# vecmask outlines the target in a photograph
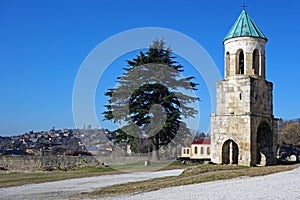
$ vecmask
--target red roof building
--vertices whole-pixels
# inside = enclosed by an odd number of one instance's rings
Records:
[[[198,140],[191,143],[192,145],[195,144],[205,144],[210,145],[211,144],[211,140],[209,139],[201,139],[203,140]]]

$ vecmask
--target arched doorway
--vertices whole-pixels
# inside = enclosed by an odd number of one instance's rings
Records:
[[[257,130],[257,156],[256,164],[259,165],[272,165],[273,161],[273,150],[272,152],[273,144],[273,135],[270,127],[268,123],[266,122],[261,122]]]
[[[238,149],[238,145],[232,140],[229,140],[225,141],[222,147],[222,164],[238,164],[238,154],[239,150]]]

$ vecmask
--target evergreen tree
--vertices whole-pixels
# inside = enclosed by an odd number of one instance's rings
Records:
[[[112,120],[118,123],[123,122],[123,127],[115,131],[117,134],[117,140],[127,141],[131,146],[135,152],[145,153],[149,151],[153,152],[152,159],[159,160],[159,151],[160,146],[168,144],[176,135],[181,128],[180,132],[189,132],[183,120],[185,118],[194,117],[197,112],[194,108],[187,105],[200,99],[184,93],[183,90],[188,91],[196,90],[197,83],[192,82],[193,76],[182,78],[179,74],[184,71],[182,65],[173,60],[176,58],[172,53],[171,48],[165,48],[163,40],[155,40],[146,53],[141,51],[137,57],[132,60],[127,60],[128,68],[124,68],[125,71],[121,77],[118,77],[118,85],[112,89],[108,89],[105,95],[109,97],[109,104],[105,106],[107,110],[103,113],[105,120]]]

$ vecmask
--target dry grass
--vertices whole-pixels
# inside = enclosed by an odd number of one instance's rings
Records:
[[[115,166],[109,167],[85,167],[74,170],[66,171],[48,171],[26,172],[20,171],[16,172],[8,171],[0,171],[0,188],[13,186],[17,186],[27,184],[39,183],[77,178],[97,176],[103,175],[114,174],[119,174],[127,172],[145,171],[166,170],[184,168],[187,166],[178,162],[169,163],[161,162],[152,162],[150,167],[145,167],[142,161],[141,162],[124,165]]]
[[[78,178],[96,176],[102,175],[113,174],[122,173],[114,169],[107,167],[84,167],[75,170],[67,171],[47,171],[27,172],[23,172],[17,171],[19,172],[5,171],[0,171],[0,188],[4,187],[17,186],[27,184],[39,183],[46,182]]]
[[[128,164],[120,165],[112,165],[111,167],[117,170],[126,172],[130,172],[149,171],[159,171],[166,170],[179,169],[183,169],[187,167],[187,165],[182,163],[178,161],[168,160],[170,161],[151,161],[151,165],[149,166],[145,166],[145,161],[140,161]]]
[[[103,197],[120,195],[127,194],[137,193],[156,190],[168,187],[185,185],[206,182],[212,181],[229,179],[244,176],[248,176],[248,177],[265,175],[279,172],[291,170],[300,166],[298,165],[282,165],[266,167],[245,167],[241,166],[219,165],[200,165],[202,166],[192,167],[187,169],[179,176],[175,176],[160,178],[151,179],[151,180],[122,184],[105,187],[95,191],[89,194],[90,197]]]
[[[228,179],[243,176],[256,176],[265,175],[278,172],[291,170],[300,166],[299,165],[283,165],[268,167],[247,167],[241,166],[219,165],[197,165],[188,167],[181,175],[154,179],[138,182],[110,186],[102,188],[86,195],[93,197],[101,197],[118,195],[136,193],[155,190],[163,188],[211,181]],[[165,163],[151,163],[151,167],[145,167],[143,162],[119,166],[117,170],[115,165],[113,168],[107,167],[86,167],[69,171],[58,171],[26,172],[18,172],[0,171],[0,187],[6,187],[37,183],[70,179],[103,175],[124,173],[124,171],[145,171],[178,169],[186,168],[187,166],[178,162],[174,162],[168,165]]]

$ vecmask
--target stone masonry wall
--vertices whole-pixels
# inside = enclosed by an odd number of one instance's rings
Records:
[[[226,141],[231,140],[237,144],[238,148],[238,164],[243,165],[256,165],[259,150],[257,147],[258,142],[266,143],[266,140],[273,140],[273,148],[267,152],[269,153],[264,152],[268,159],[268,165],[275,164],[276,149],[277,139],[277,128],[276,121],[273,116],[272,95],[273,84],[263,79],[250,76],[240,75],[236,75],[222,81],[217,82],[216,114],[211,114],[211,132],[212,142],[211,146],[212,150],[212,162],[217,163],[222,163],[222,148]],[[271,133],[269,137],[264,136],[264,140],[258,141],[257,136],[259,126],[264,123],[268,124]]]
[[[238,145],[239,151],[239,159],[238,164],[249,166],[251,159],[250,155],[251,147],[251,134],[250,130],[251,116],[247,115],[221,115],[223,116],[211,115],[211,131],[213,134],[211,135],[212,145],[211,143],[212,153],[212,162],[217,163],[222,163],[222,147],[226,140],[233,140]]]
[[[3,170],[29,171],[52,170],[69,170],[75,168],[87,166],[97,166],[101,164],[98,160],[91,156],[66,156],[62,157],[56,156],[0,156],[0,169]]]

